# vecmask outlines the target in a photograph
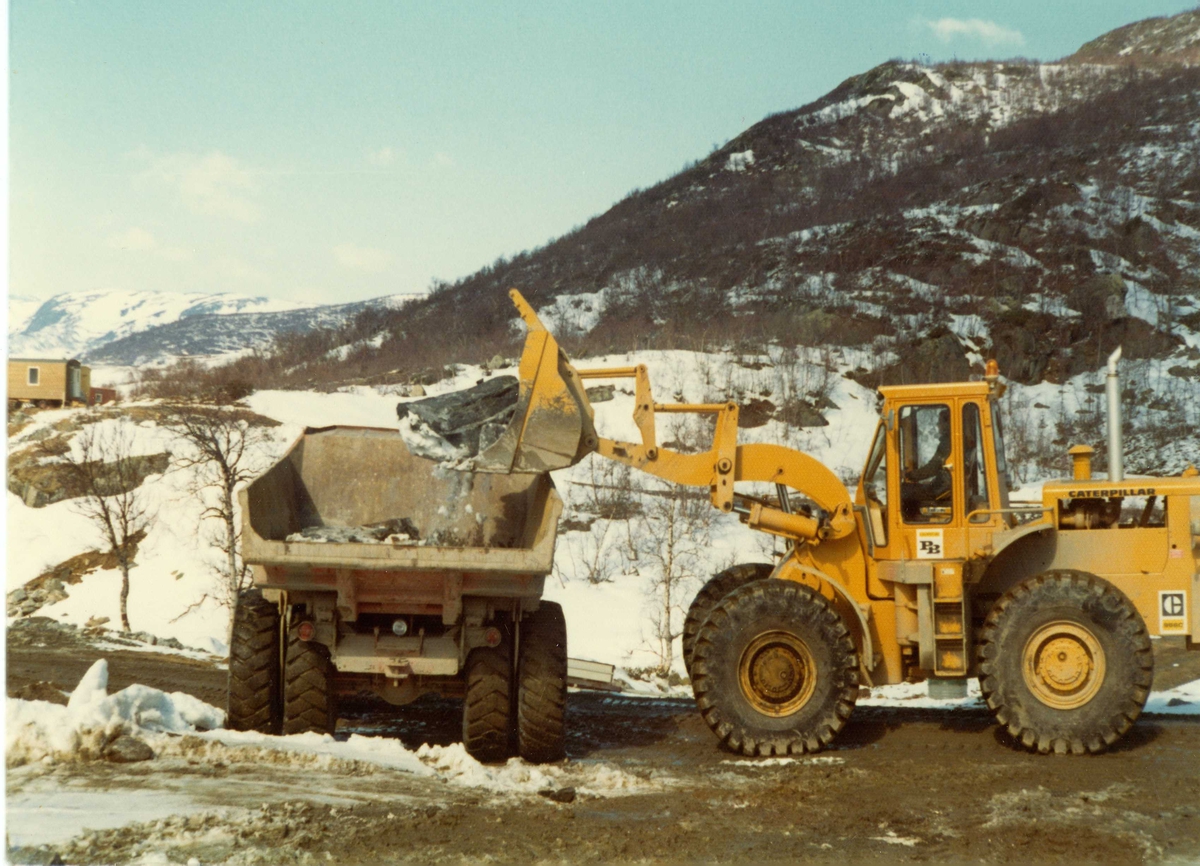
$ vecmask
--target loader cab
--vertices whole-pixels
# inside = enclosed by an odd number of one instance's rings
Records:
[[[858,489],[856,499],[868,547],[876,560],[919,560],[966,559],[974,538],[979,540],[1004,524],[1008,498],[1008,483],[1002,432],[995,402],[996,390],[986,382],[939,385],[880,387],[884,400],[880,420]]]

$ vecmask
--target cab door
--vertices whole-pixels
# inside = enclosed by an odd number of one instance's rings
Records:
[[[966,558],[966,541],[963,522],[963,491],[961,482],[961,424],[954,399],[943,402],[900,405],[896,417],[896,446],[898,458],[897,533],[903,545],[898,558],[907,560],[930,561]]]

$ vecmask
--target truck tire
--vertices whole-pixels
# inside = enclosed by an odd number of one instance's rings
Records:
[[[1072,570],[1051,570],[1015,586],[997,601],[985,622],[977,655],[982,693],[993,714],[1020,746],[1041,753],[1100,753],[1126,733],[1142,711],[1153,681],[1153,653],[1144,621],[1128,598],[1109,582],[1090,574]]]
[[[302,641],[293,633],[289,638],[284,673],[283,727],[284,735],[312,732],[333,734],[336,726],[335,700],[332,685],[333,668],[327,647],[314,641]]]
[[[472,650],[466,664],[466,691],[463,714],[463,730],[464,746],[469,754],[483,763],[504,762],[511,754],[512,667],[509,647],[503,646],[495,648],[482,647]]]
[[[682,648],[685,667],[690,677],[693,652],[697,635],[713,608],[731,591],[750,582],[768,578],[774,569],[773,565],[765,563],[749,563],[735,565],[720,572],[711,578],[699,591],[689,607],[684,621],[682,639]]]
[[[816,752],[828,745],[849,719],[858,696],[858,662],[854,641],[841,617],[820,594],[798,583],[769,579],[748,583],[730,592],[716,605],[698,634],[693,657],[693,692],[704,719],[726,748],[751,757]]]
[[[567,661],[566,625],[561,606],[556,603],[543,601],[536,612],[526,616],[520,623],[518,660],[517,721],[518,754],[526,760],[537,764],[561,760],[565,755],[565,720]]]
[[[263,598],[259,589],[247,589],[240,593],[235,607],[230,647],[226,728],[233,730],[255,731],[270,734],[279,734],[281,729],[280,648],[280,618],[277,606]]]

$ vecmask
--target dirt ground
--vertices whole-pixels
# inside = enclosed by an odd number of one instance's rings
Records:
[[[771,862],[1200,863],[1200,717],[1143,716],[1129,736],[1107,754],[1080,758],[1031,755],[1014,749],[984,712],[860,707],[831,750],[809,758],[748,761],[720,750],[689,700],[636,698],[581,692],[569,696],[568,767],[614,767],[645,783],[619,796],[591,796],[563,789],[541,796],[468,788],[352,760],[294,764],[187,737],[153,761],[126,765],[95,763],[9,770],[8,797],[48,786],[167,797],[182,794],[203,805],[191,814],[85,834],[50,850],[8,852],[13,862],[49,862],[53,852],[65,863],[129,863],[154,852],[178,863],[384,863]],[[71,689],[94,658],[109,658],[111,691],[135,681],[223,704],[225,674],[214,665],[173,655],[99,650],[65,639],[60,646],[12,645],[8,649],[8,694]],[[396,736],[407,746],[452,744],[461,738],[460,706],[455,701],[426,699],[399,711],[358,710],[342,716],[338,738],[354,733]],[[1158,659],[1159,689],[1200,677],[1200,654],[1164,645]]]

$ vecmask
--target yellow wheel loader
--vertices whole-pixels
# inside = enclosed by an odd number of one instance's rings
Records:
[[[740,565],[716,576],[701,590],[686,617],[683,648],[699,711],[723,744],[746,755],[778,755],[819,750],[830,743],[851,716],[861,686],[927,680],[941,693],[966,695],[966,678],[978,676],[987,705],[1018,744],[1042,753],[1100,753],[1129,730],[1145,704],[1153,679],[1152,635],[1191,637],[1200,609],[1200,478],[1194,468],[1171,478],[1122,477],[1117,351],[1109,361],[1110,471],[1105,479],[1092,478],[1090,447],[1072,448],[1073,478],[1045,484],[1040,503],[1012,503],[998,401],[1005,389],[993,360],[980,382],[883,387],[880,420],[854,496],[831,470],[806,454],[776,444],[738,443],[738,406],[733,402],[702,404],[656,403],[645,366],[577,370],[516,289],[509,294],[529,329],[520,365],[520,400],[505,433],[473,461],[472,469],[503,473],[542,472],[574,464],[593,452],[677,484],[707,488],[713,507],[788,542],[780,562]],[[633,379],[640,442],[615,441],[598,435],[583,381],[592,379]],[[682,454],[658,444],[655,419],[664,412],[712,415],[716,421],[710,450]]]

